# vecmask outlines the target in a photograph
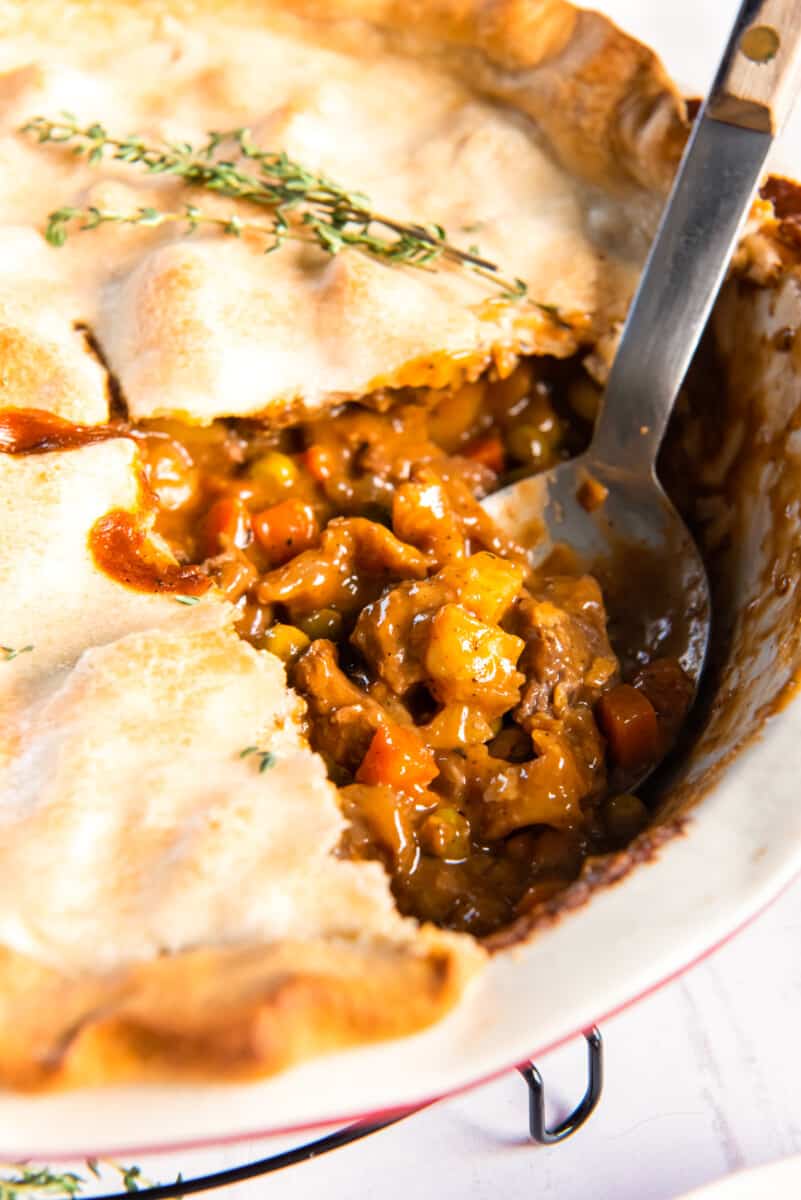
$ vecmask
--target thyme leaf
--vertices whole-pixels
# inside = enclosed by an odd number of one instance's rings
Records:
[[[24,1163],[14,1164],[0,1164],[4,1174],[0,1176],[0,1200],[34,1200],[38,1197],[71,1198],[82,1195],[87,1179],[74,1171],[55,1172],[48,1166],[34,1166]],[[126,1166],[111,1160],[86,1159],[86,1168],[97,1181],[103,1178],[101,1163],[119,1176],[127,1192],[137,1192],[141,1186],[152,1186],[151,1181],[146,1178],[138,1166]]]
[[[507,280],[496,264],[482,256],[475,245],[464,251],[451,243],[443,226],[401,222],[374,210],[365,194],[348,190],[323,173],[311,171],[280,150],[265,150],[254,143],[247,128],[209,132],[207,142],[198,149],[187,143],[151,144],[135,134],[119,139],[97,121],[82,126],[72,114],[64,112],[56,120],[37,115],[20,130],[34,137],[39,144],[64,145],[96,165],[107,157],[140,168],[153,175],[168,175],[234,200],[256,205],[266,210],[265,222],[244,219],[234,211],[224,217],[206,214],[194,205],[185,205],[181,211],[167,212],[148,206],[127,212],[65,206],[49,214],[46,237],[53,246],[63,246],[74,223],[85,232],[107,223],[156,227],[168,222],[185,222],[191,231],[201,225],[213,225],[226,234],[239,237],[244,232],[258,232],[267,238],[266,253],[276,250],[288,239],[310,241],[332,256],[349,246],[378,260],[426,270],[433,269],[444,260],[488,280],[508,300],[517,302],[527,297],[527,287],[521,279]],[[533,305],[546,313],[547,305]]]
[[[80,231],[90,230],[104,224],[110,224],[156,227],[168,223],[185,222],[188,233],[203,225],[213,226],[225,234],[240,237],[246,232],[262,235],[267,239],[266,254],[278,248],[283,242],[292,236],[289,231],[279,230],[270,223],[242,219],[237,215],[221,217],[204,213],[197,206],[186,204],[183,209],[176,211],[163,211],[142,207],[129,211],[102,209],[93,206],[86,208],[62,208],[54,211],[49,215],[45,233],[46,240],[55,247],[63,247],[68,235],[68,226],[75,221]]]
[[[127,1192],[132,1193],[139,1191],[139,1181],[142,1175],[141,1170],[138,1166],[130,1166],[122,1170],[121,1175],[123,1184]]]
[[[200,602],[200,597],[180,594],[174,594],[173,599],[178,603],[187,606],[194,606]]]
[[[262,750],[256,746],[248,746],[240,752],[239,757],[243,759],[252,755],[255,755],[259,761],[258,770],[260,774],[265,772],[275,766],[277,761],[276,757],[270,750]]]
[[[19,648],[14,648],[7,646],[0,646],[0,655],[2,655],[2,661],[7,662],[12,661],[20,655],[26,653],[31,652],[35,649],[32,643]]]
[[[22,1197],[50,1196],[59,1197],[76,1197],[82,1190],[84,1181],[82,1176],[72,1172],[55,1173],[48,1167],[32,1167],[20,1164],[9,1176],[0,1177],[0,1200],[17,1200]]]
[[[150,1188],[156,1186],[152,1180],[145,1176],[140,1167],[136,1165],[126,1165],[111,1159],[102,1159],[102,1164],[112,1170],[119,1176],[125,1190],[130,1193],[138,1192],[143,1188]],[[95,1160],[94,1169],[88,1160],[87,1164],[97,1177],[101,1177]],[[180,1175],[176,1181],[180,1180]]]

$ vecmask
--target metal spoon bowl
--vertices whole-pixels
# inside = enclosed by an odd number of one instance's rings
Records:
[[[560,544],[568,547],[579,567],[596,575],[603,586],[610,616],[610,632],[626,673],[657,656],[677,657],[696,689],[703,669],[710,633],[710,593],[705,567],[693,539],[656,477],[656,458],[677,395],[723,279],[780,120],[788,114],[801,67],[801,0],[744,0],[714,84],[688,144],[622,336],[590,448],[584,455],[538,476],[522,480],[489,497],[483,504],[505,531],[532,551],[537,566]],[[771,57],[764,58],[764,46],[772,47]]]
[[[695,543],[656,478],[625,475],[606,469],[588,454],[547,473],[526,479],[490,497],[484,504],[504,531],[526,544],[524,527],[531,527],[533,513],[543,530],[532,553],[533,566],[540,566],[564,547],[576,568],[593,574],[601,585],[609,615],[610,636],[626,677],[655,657],[675,657],[697,689],[706,656],[710,629],[710,600],[706,570]],[[608,492],[602,506],[589,513],[580,499],[588,479]]]

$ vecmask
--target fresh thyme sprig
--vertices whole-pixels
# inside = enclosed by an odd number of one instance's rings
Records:
[[[256,746],[248,746],[240,752],[239,757],[243,759],[255,754],[259,761],[258,769],[259,773],[263,773],[275,766],[277,761],[276,756],[270,751],[262,750]]]
[[[163,212],[147,206],[130,213],[116,213],[95,208],[82,209],[62,208],[50,215],[46,234],[53,245],[64,245],[71,221],[81,222],[79,228],[87,231],[105,223],[157,226],[167,221],[187,221],[189,228],[212,223],[224,232],[238,236],[246,229],[254,229],[268,237],[267,252],[277,249],[288,239],[310,240],[332,256],[349,246],[385,262],[430,270],[440,260],[450,261],[492,282],[506,299],[519,300],[527,296],[527,286],[521,279],[506,280],[497,265],[481,256],[475,247],[466,252],[450,243],[444,227],[401,222],[373,210],[366,195],[348,191],[324,174],[310,171],[281,151],[263,150],[254,143],[247,128],[210,133],[206,144],[197,149],[187,143],[152,145],[135,135],[124,138],[112,137],[101,123],[81,125],[72,113],[64,113],[56,120],[38,116],[22,126],[22,132],[34,135],[39,143],[68,144],[73,152],[95,164],[108,157],[139,167],[154,175],[171,175],[226,197],[270,209],[269,224],[247,221],[234,214],[227,218],[204,214],[192,204],[180,212]],[[240,162],[220,157],[225,147],[230,147]],[[553,316],[550,306],[534,305]],[[244,169],[242,163],[253,163],[253,170]]]
[[[23,1197],[51,1196],[56,1197],[76,1197],[83,1191],[84,1178],[73,1172],[54,1173],[47,1167],[32,1167],[21,1165],[11,1174],[0,1178],[0,1200],[19,1200]]]
[[[0,646],[0,656],[2,656],[2,661],[7,662],[12,661],[20,655],[26,653],[31,652],[35,649],[32,643],[19,648],[15,648],[7,646]]]
[[[118,224],[154,228],[166,223],[185,222],[189,232],[202,225],[215,226],[224,233],[239,237],[244,233],[253,233],[262,235],[269,240],[265,254],[279,247],[284,241],[297,236],[289,232],[277,235],[274,225],[263,222],[247,220],[235,215],[221,217],[205,213],[194,205],[186,204],[181,211],[164,211],[146,205],[130,211],[117,211],[90,206],[85,208],[65,206],[50,213],[45,233],[46,240],[58,248],[66,242],[70,224],[77,223],[79,231],[92,230],[103,224]]]
[[[0,1176],[0,1200],[34,1200],[38,1197],[69,1198],[81,1196],[87,1181],[85,1177],[73,1171],[55,1172],[48,1166],[33,1166],[22,1164],[0,1164],[0,1169],[9,1173]],[[151,1181],[146,1178],[138,1166],[126,1166],[111,1160],[86,1159],[86,1167],[96,1179],[103,1179],[101,1163],[119,1176],[126,1191],[133,1194],[142,1188],[152,1186]],[[180,1175],[176,1182],[182,1181]]]

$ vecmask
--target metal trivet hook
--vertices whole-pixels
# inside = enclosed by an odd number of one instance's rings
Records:
[[[588,1083],[584,1096],[577,1107],[557,1126],[549,1130],[545,1123],[545,1103],[544,1086],[541,1074],[533,1062],[518,1068],[529,1088],[529,1129],[532,1140],[544,1145],[554,1144],[565,1140],[582,1127],[597,1106],[603,1086],[603,1059],[601,1034],[597,1027],[593,1027],[583,1034],[587,1043],[588,1069]]]
[[[172,1200],[257,1178],[324,1155],[393,1125],[421,1111],[429,1105],[424,1104],[405,1111],[389,1119],[367,1124],[357,1123],[295,1148],[229,1169],[188,1179],[180,1179],[173,1183],[142,1188],[136,1194],[138,1200]],[[588,1083],[584,1096],[576,1108],[553,1129],[546,1129],[544,1086],[540,1073],[533,1062],[517,1067],[527,1085],[529,1093],[529,1131],[532,1140],[545,1146],[563,1141],[584,1125],[598,1104],[603,1084],[602,1039],[599,1030],[594,1027],[584,1033],[588,1054]],[[130,1192],[124,1191],[99,1195],[85,1200],[130,1200]]]

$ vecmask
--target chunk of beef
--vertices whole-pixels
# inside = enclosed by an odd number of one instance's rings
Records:
[[[580,705],[563,722],[541,717],[539,727],[532,731],[532,740],[537,758],[516,765],[502,764],[490,758],[486,770],[489,778],[480,803],[480,828],[482,836],[490,841],[507,836],[516,830],[535,825],[546,825],[558,828],[578,825],[582,820],[581,802],[600,793],[605,784],[603,743],[590,711],[586,706]]]
[[[320,547],[305,551],[284,565],[265,575],[257,590],[257,597],[260,604],[280,603],[301,614],[332,606],[343,612],[356,611],[379,593],[389,580],[400,578],[423,579],[428,572],[428,564],[424,555],[412,546],[403,543],[382,525],[364,518],[340,518],[332,520],[322,535]]]
[[[377,676],[398,695],[404,695],[411,687],[427,679],[423,659],[429,639],[429,625],[433,614],[456,593],[435,577],[430,580],[405,582],[387,592],[363,610],[358,619],[351,640],[360,651]]]
[[[346,676],[338,664],[336,649],[331,642],[321,639],[314,642],[299,660],[294,668],[293,683],[307,701],[311,723],[311,743],[328,761],[353,774],[361,763],[376,731],[385,718],[382,707]]]
[[[526,728],[537,714],[561,715],[577,703],[593,704],[605,689],[618,681],[618,662],[607,636],[605,611],[599,585],[593,577],[558,577],[548,581],[534,596],[524,598],[517,607],[513,627],[515,632],[525,639],[526,646],[518,665],[527,678],[520,704],[515,712],[516,719]]]
[[[402,583],[365,608],[358,618],[352,640],[377,676],[400,696],[417,683],[433,681],[435,694],[442,702],[481,703],[493,695],[493,711],[503,699],[502,711],[514,704],[522,677],[516,676],[515,665],[522,649],[521,641],[498,627],[523,588],[524,569],[485,551],[446,567],[427,580]]]

